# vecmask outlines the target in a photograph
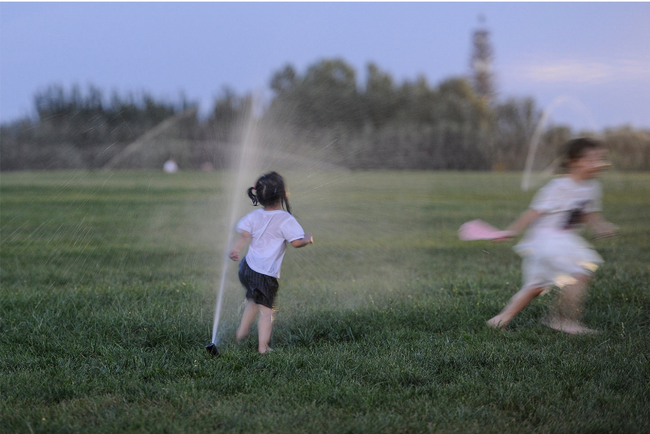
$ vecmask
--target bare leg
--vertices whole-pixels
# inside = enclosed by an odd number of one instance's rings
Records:
[[[590,280],[590,276],[581,274],[576,276],[576,283],[566,286],[561,292],[545,325],[556,330],[571,334],[579,334],[594,333],[595,330],[590,329],[581,324],[581,320],[586,290]]]
[[[262,354],[268,351],[273,351],[269,346],[271,336],[272,328],[272,323],[273,319],[272,314],[272,309],[262,305],[257,305],[260,313],[260,316],[258,320],[258,350],[260,354]]]
[[[248,336],[250,328],[258,312],[257,305],[251,300],[247,300],[247,301],[240,325],[237,331],[236,336],[237,340],[240,341],[244,339]]]
[[[505,328],[510,321],[525,307],[535,298],[544,292],[544,288],[538,287],[533,287],[531,288],[524,288],[517,292],[510,300],[506,306],[498,315],[487,321],[487,325],[492,328],[501,329]]]

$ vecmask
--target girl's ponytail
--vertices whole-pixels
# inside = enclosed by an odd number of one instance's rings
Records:
[[[257,206],[259,201],[255,193],[254,194],[254,190],[256,190],[256,187],[250,187],[247,191],[247,193],[253,204],[253,206]]]
[[[288,196],[285,191],[285,194],[281,196],[281,199],[283,206],[289,214],[292,214],[291,209],[291,207],[289,203]]]

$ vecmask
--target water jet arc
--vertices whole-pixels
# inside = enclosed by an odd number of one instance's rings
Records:
[[[258,121],[254,118],[252,106],[247,112],[242,120],[242,133],[240,147],[232,152],[232,166],[236,170],[233,174],[233,181],[230,185],[228,191],[230,192],[228,224],[227,229],[228,235],[223,249],[224,253],[221,268],[221,275],[218,287],[218,292],[215,309],[211,343],[206,346],[206,350],[212,355],[217,355],[218,332],[225,288],[230,260],[229,255],[229,249],[232,244],[234,232],[233,228],[240,213],[241,199],[245,191],[245,187],[255,174],[259,172],[259,158],[256,158],[257,152]]]
[[[529,145],[523,176],[521,183],[521,189],[526,192],[530,187],[530,180],[534,159],[542,134],[551,114],[557,107],[568,103],[581,112],[586,115],[593,128],[596,129],[595,123],[588,114],[587,109],[580,102],[573,98],[565,95],[561,95],[553,100],[543,111],[535,129]],[[543,172],[547,172],[556,162],[556,160]]]

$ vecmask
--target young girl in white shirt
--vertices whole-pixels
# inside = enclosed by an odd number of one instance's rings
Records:
[[[281,265],[288,243],[297,248],[313,243],[312,235],[305,232],[292,214],[283,178],[277,172],[270,172],[259,178],[254,187],[248,188],[248,195],[256,207],[260,203],[264,208],[252,211],[241,219],[236,225],[236,229],[241,235],[231,250],[229,257],[235,261],[240,260],[240,250],[250,242],[248,250],[239,267],[239,278],[246,291],[247,303],[236,336],[239,341],[248,337],[250,326],[259,313],[258,328],[258,351],[262,354],[272,350],[269,346],[272,329],[272,311],[275,296],[278,290],[278,281]]]
[[[489,327],[502,329],[526,306],[535,298],[556,286],[561,289],[557,302],[544,324],[554,329],[571,334],[581,334],[595,332],[580,323],[587,285],[602,259],[578,233],[584,224],[588,225],[595,235],[601,237],[614,235],[616,227],[601,218],[601,186],[595,179],[603,168],[607,166],[604,159],[606,151],[598,140],[587,138],[577,138],[566,143],[564,167],[568,170],[566,174],[551,181],[537,192],[529,208],[507,229],[515,235],[528,228],[524,237],[514,249],[523,257],[523,285],[500,313],[486,322]]]

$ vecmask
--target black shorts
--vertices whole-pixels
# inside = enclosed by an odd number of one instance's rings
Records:
[[[265,306],[269,308],[273,308],[274,299],[279,288],[278,280],[274,277],[259,273],[251,269],[246,262],[245,256],[241,262],[239,268],[239,280],[246,290],[246,299],[251,300],[258,304]]]

